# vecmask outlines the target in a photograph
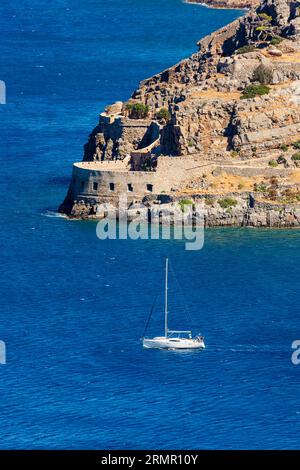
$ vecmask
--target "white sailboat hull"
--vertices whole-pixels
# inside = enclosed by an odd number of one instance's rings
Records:
[[[169,337],[171,338],[161,337],[156,337],[151,339],[145,338],[143,340],[143,347],[151,349],[205,349],[205,344],[203,340],[196,339],[190,338],[175,338]]]
[[[192,337],[192,331],[172,330],[168,329],[168,259],[166,259],[165,280],[165,305],[164,314],[165,320],[164,329],[165,335],[152,338],[143,338],[143,347],[150,349],[161,349],[184,350],[205,349],[204,337],[199,335]],[[151,313],[145,330],[146,332],[151,315]]]

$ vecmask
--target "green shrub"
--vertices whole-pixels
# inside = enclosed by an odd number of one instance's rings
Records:
[[[259,13],[258,15],[260,19],[264,21],[271,22],[272,20],[272,16],[268,15],[265,13]]]
[[[264,31],[268,29],[267,26],[263,25],[256,27],[256,31]]]
[[[255,51],[256,50],[255,46],[251,45],[246,45],[244,46],[243,46],[236,50],[236,54],[242,54]]]
[[[279,36],[274,36],[270,42],[270,44],[275,46],[280,44],[283,40],[283,38]]]
[[[280,147],[280,149],[284,152],[288,151],[288,147],[289,149],[288,145],[284,144],[281,144]]]
[[[262,182],[258,183],[255,183],[254,186],[254,190],[258,192],[265,192],[267,189],[266,184]]]
[[[166,108],[162,108],[156,113],[156,117],[158,121],[163,121],[167,122],[170,121],[171,116],[169,110]]]
[[[229,197],[226,197],[226,198],[218,200],[218,202],[221,208],[226,209],[233,207],[237,205],[237,200],[233,198]]]
[[[270,160],[268,163],[269,166],[272,167],[277,167],[278,165],[277,161],[273,160]]]
[[[287,160],[286,159],[283,155],[280,155],[277,159],[277,163],[280,164],[286,164]]]
[[[149,106],[142,103],[127,103],[126,108],[128,112],[129,118],[134,119],[146,119],[149,113]]]
[[[181,208],[182,212],[186,211],[185,210],[185,206],[188,206],[193,205],[193,201],[188,199],[184,199],[180,201],[179,200],[179,205]]]
[[[300,140],[297,141],[292,144],[294,149],[300,149]]]
[[[238,189],[241,190],[244,188],[244,184],[243,183],[239,183],[238,185]]]
[[[296,152],[298,153],[294,153],[291,158],[293,161],[300,161],[300,152]]]
[[[190,139],[187,141],[188,147],[193,147],[195,144],[193,140],[191,139]]]
[[[249,99],[253,98],[257,96],[261,96],[269,93],[271,88],[266,85],[249,85],[244,89],[242,94],[241,99]]]
[[[231,157],[234,158],[238,157],[239,153],[235,150],[234,150],[232,151],[231,152]]]
[[[253,77],[252,76],[253,80],[258,82],[262,85],[267,85],[272,83],[273,81],[273,72],[272,68],[267,66],[263,64],[261,64],[254,70]]]

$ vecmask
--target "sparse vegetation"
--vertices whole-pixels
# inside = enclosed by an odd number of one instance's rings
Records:
[[[275,188],[270,188],[268,191],[268,196],[271,200],[275,200],[277,196],[277,192]]]
[[[256,27],[256,31],[261,31],[259,32],[267,30],[269,28],[267,26],[263,25]]]
[[[187,142],[188,147],[193,147],[195,144],[193,140],[191,139],[190,138]]]
[[[163,121],[167,122],[170,121],[171,117],[171,115],[168,109],[166,108],[162,108],[156,113],[156,117],[159,122]]]
[[[272,16],[268,15],[265,13],[259,13],[258,16],[261,20],[268,22],[271,22],[272,20]]]
[[[241,190],[244,188],[244,184],[243,183],[239,183],[238,185],[238,189]]]
[[[231,152],[231,157],[234,158],[238,157],[239,153],[235,150],[234,150],[232,151]]]
[[[300,149],[300,140],[297,141],[292,144],[294,149]]]
[[[188,206],[189,206],[193,205],[193,201],[189,199],[183,199],[179,201],[179,205],[183,213],[185,211],[185,207]]]
[[[294,191],[292,190],[294,189],[288,188],[283,191],[282,196],[280,199],[280,202],[283,203],[296,203],[300,201],[300,194],[298,190]],[[279,199],[278,197],[277,199]]]
[[[254,186],[254,191],[259,192],[266,192],[267,188],[265,183],[263,182],[259,182],[261,183],[255,183]]]
[[[126,106],[126,110],[128,113],[130,119],[146,119],[149,113],[149,106],[142,103],[127,103]]]
[[[272,160],[269,161],[268,164],[270,167],[277,167],[278,165],[277,161],[272,159]]]
[[[221,208],[226,209],[231,208],[237,205],[237,200],[233,198],[229,197],[226,197],[222,199],[217,200]]]
[[[140,168],[141,171],[152,171],[153,169],[153,163],[151,156],[147,157],[142,161]]]
[[[294,153],[291,158],[294,162],[296,162],[300,161],[300,152],[296,152],[298,153]]]
[[[269,93],[270,91],[270,87],[266,85],[249,85],[243,90],[242,94],[241,99],[249,99],[253,98],[257,96],[261,96]]]
[[[251,45],[246,45],[244,46],[243,46],[236,50],[236,54],[242,54],[252,52],[256,50],[255,46]]]
[[[287,145],[283,143],[283,144],[280,145],[280,149],[284,152],[288,151],[288,147],[289,149],[288,145]]]
[[[265,65],[261,63],[254,71],[253,76],[253,81],[258,82],[262,85],[268,85],[272,83],[273,81],[273,72],[272,68]]]
[[[280,44],[283,40],[283,38],[279,36],[274,36],[270,42],[270,44],[276,46]]]

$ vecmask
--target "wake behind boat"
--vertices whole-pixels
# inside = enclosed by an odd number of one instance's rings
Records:
[[[166,259],[165,278],[165,332],[164,336],[159,336],[152,338],[147,338],[143,337],[143,347],[147,348],[158,349],[205,349],[204,337],[199,335],[192,337],[192,331],[178,330],[170,330],[168,327],[168,259]]]

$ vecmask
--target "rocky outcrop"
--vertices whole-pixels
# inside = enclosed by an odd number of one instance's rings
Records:
[[[162,133],[162,153],[167,154],[182,155],[190,153],[192,148],[197,152],[209,152],[213,158],[226,157],[226,151],[241,149],[244,158],[251,158],[251,132],[256,131],[260,133],[264,144],[258,146],[266,150],[295,139],[298,133],[299,117],[298,105],[293,98],[298,92],[300,73],[300,41],[295,24],[298,12],[295,6],[284,0],[265,0],[256,11],[252,11],[243,17],[198,42],[199,52],[171,68],[142,82],[139,89],[133,94],[133,99],[147,104],[154,112],[164,106],[169,108],[172,118]],[[268,84],[270,88],[268,96],[255,98],[251,100],[241,100],[242,91],[254,82],[254,72],[262,63],[269,72]],[[241,121],[247,120],[246,115],[254,122],[246,137]],[[274,112],[272,117],[270,112],[272,108]],[[286,108],[290,111],[287,117]]]
[[[236,9],[250,9],[258,5],[259,1],[257,0],[185,0],[189,3],[195,3],[204,4],[208,6],[213,8]]]
[[[260,225],[291,226],[298,225],[297,204],[298,192],[293,195],[293,207],[288,206],[278,187],[288,190],[293,183],[291,168],[297,168],[300,158],[300,20],[300,3],[286,0],[264,0],[257,8],[251,10],[242,17],[199,41],[196,53],[172,67],[143,81],[127,103],[116,102],[103,112],[85,147],[83,162],[88,166],[75,164],[69,192],[60,210],[73,217],[97,217],[97,204],[117,197],[121,191],[127,191],[130,196],[130,203],[141,201],[150,191],[154,201],[160,200],[163,192],[165,197],[183,197],[187,192],[195,200],[207,196],[207,191],[213,188],[213,194],[227,195],[222,180],[218,175],[227,174],[249,178],[238,183],[245,198],[228,212],[218,204],[207,208],[206,225]],[[262,178],[270,176],[270,172],[279,179],[276,188],[272,186],[265,195],[265,202],[272,198],[272,203],[258,203],[255,208],[248,205],[249,194],[266,185]],[[209,189],[203,177],[205,166],[212,179]],[[194,164],[188,165],[191,158]],[[243,191],[244,183],[248,188]],[[277,195],[282,201],[276,201]],[[261,179],[255,180],[257,174]]]

